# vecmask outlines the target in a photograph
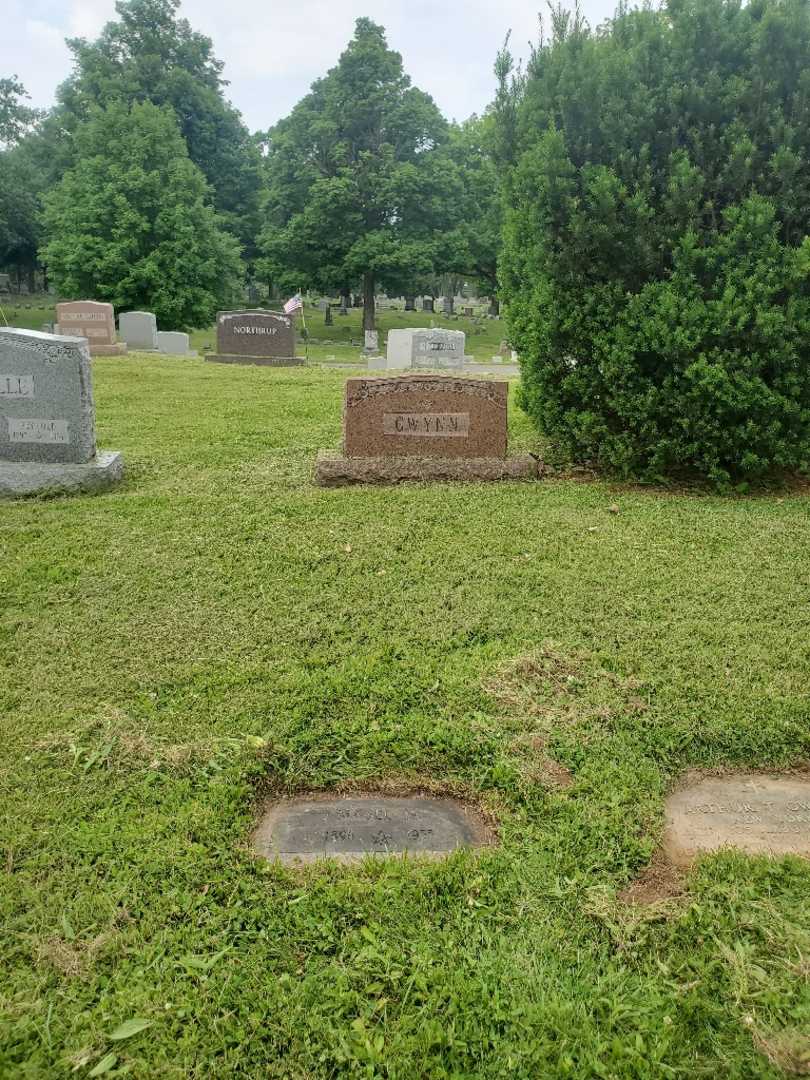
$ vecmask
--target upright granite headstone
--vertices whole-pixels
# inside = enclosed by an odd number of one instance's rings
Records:
[[[427,312],[434,313],[434,299],[431,297],[425,297],[422,301],[422,311]]]
[[[118,322],[120,336],[130,349],[145,351],[154,351],[158,348],[157,339],[157,327],[156,316],[149,312],[132,311],[119,314]]]
[[[360,482],[388,482],[406,479],[507,479],[532,478],[539,475],[538,461],[530,455],[507,458],[507,382],[424,374],[382,378],[349,378],[346,383],[343,419],[343,455],[321,453],[316,466],[316,482],[329,486]]]
[[[437,328],[408,328],[388,331],[386,358],[375,358],[370,364],[373,368],[430,370],[435,369],[461,369],[465,361],[465,334],[460,331]]]
[[[364,352],[367,354],[376,354],[379,347],[379,338],[378,331],[374,330],[366,330],[364,333]]]
[[[207,359],[213,362],[270,366],[301,366],[305,359],[296,356],[295,328],[292,317],[283,313],[260,310],[252,311],[222,312],[217,315],[217,353],[208,355]]]
[[[57,333],[64,336],[78,336],[87,339],[91,356],[103,356],[122,355],[127,352],[127,344],[116,342],[114,309],[112,304],[92,301],[76,301],[56,304],[57,324]]]
[[[198,353],[189,349],[189,337],[188,333],[178,332],[158,331],[156,335],[157,349],[162,354],[183,356],[196,357]]]
[[[14,496],[46,491],[88,490],[106,487],[120,478],[123,470],[122,456],[117,452],[96,453],[95,420],[88,344],[85,338],[60,336],[22,329],[0,328],[0,496]]]

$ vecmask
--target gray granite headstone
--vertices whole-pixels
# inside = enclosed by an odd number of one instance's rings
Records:
[[[158,331],[156,336],[158,351],[164,354],[186,356],[197,356],[196,352],[191,351],[189,347],[189,334],[181,332]]]
[[[118,481],[123,473],[123,456],[115,450],[97,453],[88,341],[84,338],[61,336],[14,328],[0,328],[0,497],[14,497],[39,493],[101,490]]]
[[[408,853],[437,856],[446,854],[460,847],[477,847],[489,842],[488,830],[480,816],[458,801],[425,797],[352,796],[318,797],[314,796],[279,802],[270,807],[254,833],[254,845],[259,854],[286,862],[310,862],[318,858],[329,857],[344,861],[353,861],[367,855],[386,856]]]
[[[118,324],[120,337],[130,349],[152,351],[157,350],[157,326],[156,317],[152,312],[132,311],[119,314]]]
[[[375,367],[384,367],[390,369],[461,369],[465,361],[465,334],[460,331],[437,328],[408,328],[389,331],[385,363],[376,363]]]
[[[88,462],[96,455],[94,411],[88,346],[84,338],[69,338],[20,329],[0,328],[0,460],[19,462]]]

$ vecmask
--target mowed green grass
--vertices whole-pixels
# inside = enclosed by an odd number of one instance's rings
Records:
[[[810,757],[810,550],[808,497],[791,492],[746,499],[633,490],[561,478],[530,484],[413,486],[319,490],[310,482],[316,450],[339,444],[343,373],[319,369],[235,368],[137,356],[94,360],[99,445],[125,452],[127,480],[107,495],[0,503],[0,693],[3,862],[0,866],[1,1077],[268,1078],[753,1078],[800,1074],[810,1059],[810,867],[798,859],[707,858],[688,875],[684,894],[643,907],[626,904],[620,892],[655,858],[667,788],[687,768],[796,766]],[[269,794],[354,786],[450,790],[475,800],[499,821],[499,846],[436,863],[415,860],[286,870],[253,858],[248,843],[258,801]],[[511,409],[512,448],[538,445],[525,416]]]

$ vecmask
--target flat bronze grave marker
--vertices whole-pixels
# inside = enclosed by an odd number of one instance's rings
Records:
[[[738,774],[734,776],[708,778],[674,792],[667,800],[664,849],[669,859],[677,865],[687,866],[701,854],[732,848],[751,854],[778,855],[792,854],[810,857],[810,778],[756,774]]]
[[[268,809],[254,832],[254,847],[260,855],[286,863],[308,863],[320,858],[331,858],[343,862],[357,861],[368,855],[387,857],[408,853],[438,857],[445,856],[459,847],[480,847],[490,842],[489,832],[481,816],[457,800],[431,797],[342,796],[328,797],[310,796],[277,802]]]

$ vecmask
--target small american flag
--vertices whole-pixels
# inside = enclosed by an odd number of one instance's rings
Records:
[[[297,293],[285,303],[283,309],[285,314],[291,314],[296,311],[303,308],[303,302],[300,293]]]

